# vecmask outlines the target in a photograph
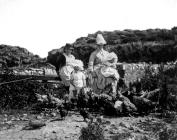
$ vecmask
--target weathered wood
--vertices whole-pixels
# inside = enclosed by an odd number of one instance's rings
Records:
[[[25,78],[30,78],[30,76],[32,80],[59,80],[58,76],[52,76],[48,75],[48,76],[43,75],[45,76],[41,75],[17,75],[18,77],[22,79]],[[0,78],[3,78],[3,74],[0,74]]]
[[[159,87],[158,89],[152,90],[154,91],[146,92],[140,97],[143,97],[149,99],[153,97],[153,95],[154,97],[156,93],[157,95],[160,91]]]

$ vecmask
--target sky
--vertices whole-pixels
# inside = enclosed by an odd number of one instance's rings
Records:
[[[141,30],[159,28],[171,29],[172,27],[177,26],[177,0],[0,0],[0,44],[3,44],[15,46],[19,46],[27,49],[34,54],[36,54],[42,57],[47,57],[48,52],[54,49],[59,48],[63,46],[67,43],[74,43],[77,38],[84,37],[91,33],[94,33],[98,31],[109,31],[129,29],[137,29]]]

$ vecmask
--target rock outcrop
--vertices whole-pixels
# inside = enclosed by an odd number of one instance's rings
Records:
[[[28,51],[27,49],[16,46],[4,45],[0,45],[0,64],[4,65],[8,67],[12,67],[25,65],[29,65],[34,63],[41,62],[45,61],[46,60],[42,59],[37,55],[35,55]]]
[[[110,51],[114,51],[118,56],[119,62],[135,63],[140,62],[148,62],[157,63],[173,61],[177,59],[177,27],[175,27],[170,30],[164,29],[155,29],[141,30],[143,31],[137,30],[130,30],[107,32],[108,31],[101,32],[107,42],[106,48]],[[74,47],[74,51],[73,53],[77,59],[79,59],[83,60],[85,66],[87,67],[88,62],[91,52],[93,52],[96,46],[96,40],[95,42],[96,34],[101,31],[99,31],[93,34],[89,34],[87,37],[83,37],[79,38],[73,43]],[[54,57],[57,51],[58,52],[62,53],[63,51],[64,46],[57,50],[53,50],[48,53],[48,58],[49,58],[53,55]],[[59,65],[54,63],[53,63],[55,65]]]

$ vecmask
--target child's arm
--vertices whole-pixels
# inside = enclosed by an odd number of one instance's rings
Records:
[[[71,74],[70,80],[70,84],[72,84],[75,88],[74,83],[74,77],[72,72]]]
[[[86,87],[86,78],[84,74],[83,74],[82,78],[83,82],[83,87]]]

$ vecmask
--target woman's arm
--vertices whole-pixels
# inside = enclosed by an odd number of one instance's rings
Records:
[[[112,63],[115,64],[118,62],[118,58],[116,54],[113,52],[111,54],[113,57]]]
[[[89,60],[88,69],[91,71],[93,71],[93,68],[96,54],[95,53],[94,51],[90,56]]]
[[[72,71],[70,78],[70,85],[71,83],[74,87],[74,78],[73,73]]]

